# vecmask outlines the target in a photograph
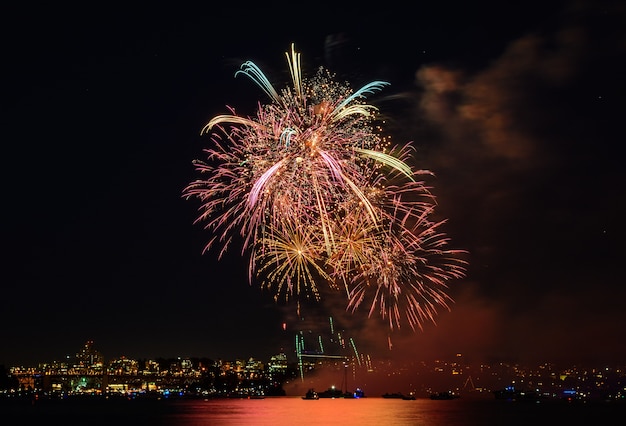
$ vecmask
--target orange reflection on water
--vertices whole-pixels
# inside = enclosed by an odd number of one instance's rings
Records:
[[[168,425],[177,426],[198,426],[202,425],[239,426],[245,425],[264,426],[351,425],[396,426],[417,425],[440,426],[460,423],[450,422],[455,415],[454,405],[458,401],[433,401],[429,399],[417,400],[386,399],[381,397],[353,399],[334,398],[322,398],[318,400],[304,400],[300,397],[278,397],[252,400],[244,399],[221,399],[201,401],[186,401],[181,403],[175,413],[170,415]]]

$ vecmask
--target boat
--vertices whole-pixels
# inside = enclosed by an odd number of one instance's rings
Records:
[[[344,398],[348,399],[352,399],[365,398],[365,395],[363,390],[359,388],[358,388],[353,392],[346,391],[343,395]]]
[[[404,395],[402,393],[398,392],[394,393],[386,393],[382,395],[382,398],[391,399],[402,399]]]
[[[319,398],[343,398],[345,395],[343,391],[332,386],[326,390],[321,392],[318,394]]]
[[[302,399],[307,400],[318,400],[319,398],[319,396],[317,392],[312,388],[306,392],[305,396],[302,397]]]
[[[430,395],[430,399],[435,400],[450,400],[460,398],[460,395],[456,394],[451,391],[446,391],[442,392],[434,393]]]
[[[414,400],[416,399],[413,393],[405,394],[400,392],[397,392],[393,393],[386,393],[382,395],[382,398],[389,399],[395,399],[410,400]]]

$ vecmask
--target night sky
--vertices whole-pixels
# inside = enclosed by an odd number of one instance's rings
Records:
[[[187,356],[217,358],[266,358],[283,350],[292,356],[295,332],[326,330],[329,314],[362,351],[380,359],[427,359],[463,353],[469,360],[494,360],[578,362],[626,362],[626,289],[623,270],[626,208],[623,155],[626,90],[626,9],[623,2],[587,1],[563,2],[436,2],[394,7],[393,2],[337,8],[330,3],[310,2],[297,7],[276,5],[154,6],[148,7],[29,5],[5,7],[2,18],[2,236],[0,365],[34,365],[74,355],[88,339],[109,359]],[[356,88],[376,79],[392,83],[370,100],[389,117],[387,129],[396,141],[415,141],[414,167],[433,171],[430,181],[452,247],[469,251],[467,278],[451,282],[450,293],[455,302],[422,331],[401,330],[392,334],[393,349],[388,348],[385,322],[344,313],[341,307],[322,305],[304,319],[296,319],[294,305],[279,304],[247,279],[247,262],[235,247],[219,262],[216,252],[201,253],[210,236],[195,220],[199,202],[181,198],[184,187],[197,176],[192,164],[211,140],[199,132],[209,119],[235,105],[239,112],[252,114],[258,101],[267,102],[264,94],[251,80],[233,76],[243,61],[254,60],[278,89],[290,83],[285,55],[293,42],[301,53],[304,73],[310,75],[322,65]]]

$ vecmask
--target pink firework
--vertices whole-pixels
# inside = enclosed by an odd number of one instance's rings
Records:
[[[249,279],[272,291],[277,299],[320,298],[319,285],[327,285],[346,300],[346,307],[354,311],[363,305],[369,305],[369,314],[379,313],[393,329],[406,322],[413,328],[433,319],[438,307],[448,308],[447,281],[464,276],[465,264],[458,251],[445,249],[449,240],[438,229],[441,224],[429,220],[436,202],[423,182],[415,179],[428,171],[413,171],[407,162],[412,152],[412,145],[392,146],[377,124],[377,108],[365,102],[365,98],[389,85],[382,81],[374,81],[355,91],[349,85],[336,82],[328,71],[321,67],[312,78],[302,78],[299,55],[293,48],[286,54],[293,85],[277,92],[255,63],[246,62],[235,75],[243,74],[257,83],[270,99],[268,104],[260,104],[254,117],[241,117],[230,107],[230,114],[215,116],[200,132],[211,135],[212,145],[205,150],[206,160],[193,162],[202,178],[190,183],[182,195],[199,199],[201,203],[198,219],[213,235],[204,250],[220,245],[220,258],[236,237],[241,238],[241,254],[249,256]]]

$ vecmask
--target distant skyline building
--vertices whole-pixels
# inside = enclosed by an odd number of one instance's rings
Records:
[[[76,359],[76,365],[83,367],[102,367],[104,364],[104,356],[98,351],[94,348],[94,344],[93,340],[88,340],[84,345],[80,351],[75,355]]]

